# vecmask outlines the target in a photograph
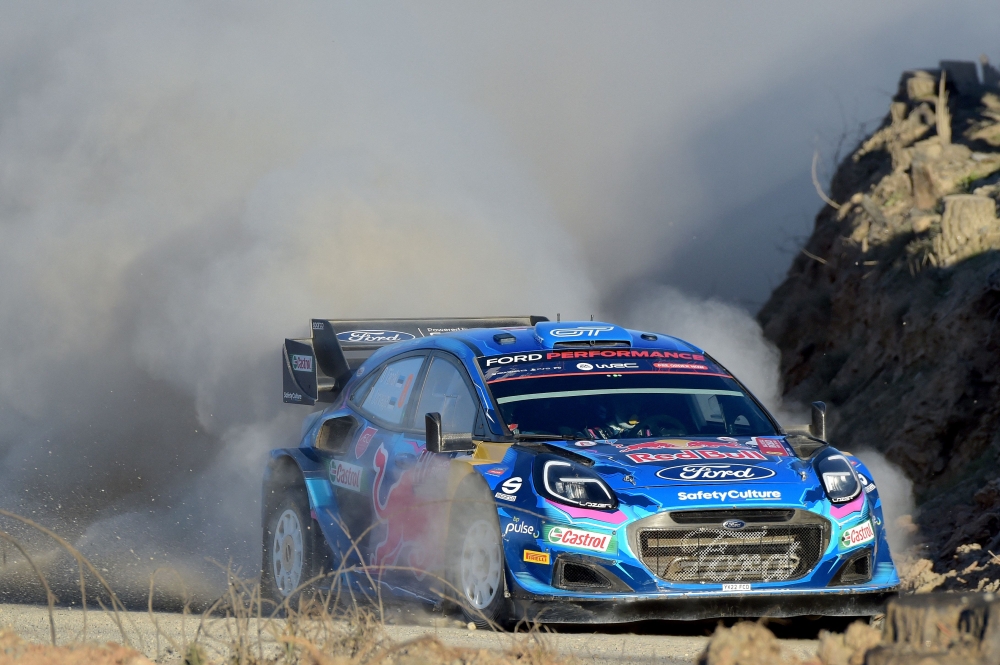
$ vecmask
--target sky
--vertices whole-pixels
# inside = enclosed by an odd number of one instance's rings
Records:
[[[563,320],[595,316],[676,333],[705,346],[776,410],[783,409],[777,355],[751,317],[785,273],[820,206],[808,174],[815,148],[828,178],[836,156],[884,116],[901,71],[947,59],[1000,58],[1000,14],[986,2],[693,3],[649,2],[359,3],[99,2],[70,4],[0,2],[0,358],[0,505],[41,517],[91,554],[130,562],[136,589],[145,589],[145,562],[199,554],[250,562],[259,554],[258,480],[267,449],[296,444],[303,412],[281,404],[278,354],[283,337],[305,336],[308,318],[561,314]]]

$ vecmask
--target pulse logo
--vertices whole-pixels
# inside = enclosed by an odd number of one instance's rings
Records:
[[[511,533],[527,535],[537,538],[540,534],[535,527],[522,521],[512,521],[507,524],[504,530],[504,537]]]

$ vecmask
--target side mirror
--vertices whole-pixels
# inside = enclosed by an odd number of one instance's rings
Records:
[[[811,403],[811,418],[810,431],[811,435],[826,442],[826,416],[827,408],[825,403],[821,401]]]
[[[431,452],[438,453],[465,452],[473,452],[476,448],[471,433],[444,433],[442,428],[441,415],[435,412],[425,414],[426,437],[426,449]]]

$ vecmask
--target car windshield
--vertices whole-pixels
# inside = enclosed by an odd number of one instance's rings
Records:
[[[487,379],[502,418],[512,432],[518,434],[560,435],[569,438],[604,439],[659,437],[738,436],[775,435],[776,431],[770,419],[742,389],[736,381],[720,372],[709,375],[660,372],[624,371],[620,373],[574,372],[532,372],[525,366],[516,376],[497,374]]]

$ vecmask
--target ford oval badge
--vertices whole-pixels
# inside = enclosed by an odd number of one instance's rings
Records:
[[[687,482],[735,482],[766,479],[775,476],[775,471],[770,468],[746,464],[730,463],[702,463],[671,466],[660,469],[656,474],[659,478]]]
[[[744,521],[736,519],[731,519],[723,522],[723,527],[730,530],[735,530],[742,529],[746,525]]]

